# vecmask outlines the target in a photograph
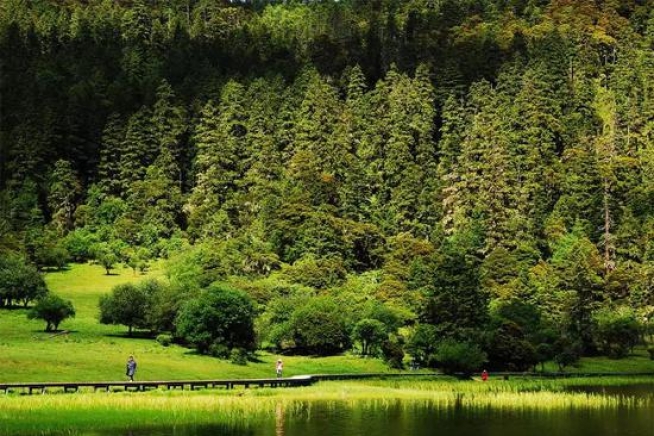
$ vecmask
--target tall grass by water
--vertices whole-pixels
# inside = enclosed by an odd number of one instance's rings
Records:
[[[565,391],[567,387],[588,383],[587,379],[564,380],[522,380],[481,382],[477,381],[377,380],[339,382],[322,382],[311,387],[286,389],[210,390],[193,392],[157,391],[145,393],[104,393],[52,394],[36,396],[8,395],[0,398],[0,434],[71,434],[86,429],[215,424],[243,425],[273,418],[282,411],[288,417],[310,416],[314,407],[362,407],[380,409],[395,407],[429,407],[441,410],[488,410],[514,413],[536,411],[542,412],[572,410],[598,411],[625,408],[650,407],[654,405],[654,397],[617,396]],[[626,383],[627,379],[604,379],[603,383]],[[654,384],[654,379],[642,378],[631,382]]]

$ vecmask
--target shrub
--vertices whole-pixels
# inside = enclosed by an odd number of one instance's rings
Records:
[[[365,355],[374,354],[375,351],[388,335],[386,331],[386,328],[383,323],[375,319],[365,318],[357,323],[354,327],[352,334],[352,339],[360,343],[362,348],[362,354]]]
[[[410,336],[407,345],[407,350],[418,364],[425,366],[429,366],[430,362],[430,356],[435,354],[439,336],[436,327],[430,324],[418,324],[413,332]]]
[[[208,354],[214,357],[221,359],[227,359],[230,355],[230,349],[225,345],[221,343],[216,342],[209,347]]]
[[[487,356],[478,346],[468,342],[457,342],[453,340],[445,340],[439,344],[436,354],[436,359],[445,374],[462,373],[468,375],[480,369],[487,360]]]
[[[248,351],[242,348],[235,348],[231,351],[230,358],[231,363],[244,366],[247,365],[248,355]]]
[[[337,258],[317,258],[309,255],[298,260],[291,266],[285,269],[284,273],[290,281],[319,289],[324,289],[335,286],[343,282],[347,274],[346,270],[341,259]]]
[[[212,345],[223,345],[230,350],[236,346],[250,351],[255,348],[255,340],[254,325],[255,309],[252,301],[245,292],[222,285],[213,285],[201,293],[198,297],[188,301],[181,309],[176,319],[177,334],[195,347],[202,354],[209,352]]]
[[[654,347],[649,347],[647,350],[649,354],[650,360],[654,360]]]
[[[405,355],[402,345],[397,338],[394,338],[384,341],[381,346],[383,360],[387,363],[390,368],[395,369],[403,369],[404,365],[403,364],[404,355]]]
[[[15,302],[21,301],[25,308],[31,302],[47,295],[48,290],[42,277],[36,268],[32,265],[25,262],[21,256],[9,254],[0,254],[0,306],[10,306]]]
[[[554,343],[555,354],[553,359],[557,364],[560,371],[563,371],[565,367],[576,364],[579,360],[581,356],[582,345],[580,342],[574,341],[567,337],[562,337]]]
[[[491,335],[487,350],[490,365],[494,369],[500,370],[504,369],[512,371],[522,371],[531,368],[538,362],[538,358],[536,350],[532,344],[525,339],[523,332],[519,325],[511,321],[504,321],[495,329]]]
[[[616,308],[604,308],[597,311],[593,317],[594,324],[593,333],[594,338],[600,350],[610,357],[619,358],[625,357],[633,348],[638,342],[640,338],[641,328],[632,309],[624,306]]]
[[[111,294],[102,295],[99,302],[100,314],[100,322],[104,324],[120,324],[128,327],[128,335],[132,335],[133,328],[147,328],[148,295],[144,287],[140,287],[133,284],[123,284],[114,287]]]
[[[172,342],[172,336],[168,334],[160,334],[156,337],[156,341],[161,345],[165,347],[168,347]]]
[[[330,297],[320,297],[293,312],[290,322],[296,347],[302,352],[324,356],[336,354],[343,351],[349,346],[349,336],[346,321],[341,307],[336,304]]]
[[[38,301],[36,305],[29,311],[27,315],[29,319],[40,319],[46,321],[46,326],[45,331],[56,331],[60,323],[66,319],[75,316],[75,311],[71,301],[65,300],[60,297],[53,294],[49,294]]]

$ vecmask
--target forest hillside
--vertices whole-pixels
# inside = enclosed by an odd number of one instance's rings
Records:
[[[426,366],[456,365],[459,360],[518,370],[552,359],[564,367],[583,355],[622,357],[650,339],[654,308],[654,2],[647,0],[360,0],[323,1],[113,0],[3,0],[0,6],[0,299],[3,306],[35,304],[48,293],[39,272],[77,262],[98,261],[109,273],[118,262],[145,271],[153,260],[165,259],[167,281],[118,291],[100,300],[101,321],[166,334],[205,353],[227,356],[263,347],[290,353],[333,354],[354,348],[358,353],[383,355],[392,365],[406,352]],[[144,313],[126,321],[110,303],[138,294]],[[208,308],[240,307],[231,321],[202,312]],[[204,330],[195,327],[197,318],[210,319]]]

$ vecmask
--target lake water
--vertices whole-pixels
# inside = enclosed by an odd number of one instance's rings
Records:
[[[135,429],[111,430],[82,434],[89,436],[269,436],[467,436],[654,436],[654,410],[647,407],[600,411],[528,412],[445,410],[417,405],[408,406],[397,403],[386,408],[372,407],[329,406],[313,405],[309,415],[289,417],[280,409],[274,418],[236,428],[223,425],[156,429]]]

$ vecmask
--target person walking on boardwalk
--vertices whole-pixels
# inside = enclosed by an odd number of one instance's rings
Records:
[[[486,369],[485,368],[482,372],[481,377],[482,381],[484,381],[484,382],[488,380],[489,375]]]
[[[283,367],[283,363],[281,359],[278,359],[276,363],[276,374],[277,378],[281,378],[282,377]]]
[[[134,375],[137,367],[137,363],[134,358],[133,355],[130,355],[128,360],[126,364],[126,374],[129,378],[130,381],[134,381]]]

